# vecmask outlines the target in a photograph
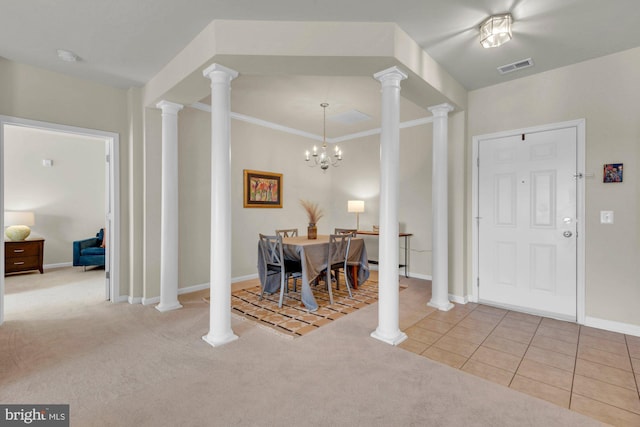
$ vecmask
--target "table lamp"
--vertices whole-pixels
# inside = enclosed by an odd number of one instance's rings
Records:
[[[24,240],[29,236],[31,231],[30,226],[34,226],[35,222],[34,213],[32,212],[20,211],[22,212],[14,211],[4,211],[4,224],[6,227],[5,234],[10,241],[20,241]]]
[[[348,212],[351,213],[356,213],[357,220],[357,224],[356,229],[359,230],[359,213],[363,213],[364,211],[364,201],[360,200],[349,200],[348,203]]]

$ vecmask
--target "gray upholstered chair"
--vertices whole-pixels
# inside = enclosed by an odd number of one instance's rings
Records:
[[[280,294],[278,307],[282,307],[286,287],[288,292],[288,279],[294,276],[301,277],[302,267],[300,261],[293,261],[285,259],[284,256],[282,241],[282,236],[279,235],[271,236],[259,234],[262,256],[267,278],[275,274],[280,274]],[[265,281],[261,290],[260,299],[263,299],[264,287],[268,280]]]
[[[357,233],[357,230],[355,229],[339,228],[335,228],[335,234],[350,234],[353,236],[351,237],[356,237]]]
[[[275,230],[277,235],[281,235],[283,238],[288,237],[297,237],[298,235],[298,230],[297,228],[293,228],[291,229],[279,229]]]
[[[331,272],[335,272],[336,285],[336,289],[339,289],[339,270],[343,268],[347,289],[350,297],[352,297],[351,287],[347,273],[349,252],[352,234],[348,233],[343,234],[330,234],[329,240],[327,266],[325,279],[327,284],[330,300],[330,304],[333,304],[333,297],[331,287]]]
[[[357,229],[341,228],[335,228],[335,234],[348,234],[353,238],[357,238]],[[359,262],[349,262],[347,259],[347,265],[352,268],[352,276],[357,282],[357,273],[359,265]],[[358,284],[356,283],[350,283],[352,289],[358,289]],[[336,271],[337,290],[339,288],[338,275]],[[345,267],[345,278],[347,275],[347,270]]]
[[[276,235],[280,235],[282,238],[291,237],[297,237],[298,235],[298,229],[296,228],[293,228],[289,229],[276,229]],[[294,291],[297,291],[297,278],[301,277],[301,274],[296,273],[291,275],[293,279],[294,289]]]

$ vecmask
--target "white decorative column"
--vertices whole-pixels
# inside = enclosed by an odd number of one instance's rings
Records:
[[[203,336],[203,340],[213,346],[219,346],[238,339],[231,329],[231,253],[232,249],[231,234],[231,190],[230,107],[230,99],[231,81],[238,76],[238,72],[217,64],[213,64],[203,71],[203,75],[211,80],[211,124],[212,128],[211,139],[211,237],[210,270],[210,329],[207,335]]]
[[[380,81],[382,86],[382,105],[380,155],[380,188],[379,277],[378,327],[371,335],[372,337],[392,345],[397,345],[406,339],[407,335],[399,329],[399,280],[398,249],[399,245],[398,202],[399,186],[400,92],[400,82],[407,78],[407,74],[396,67],[393,67],[375,74],[374,78]]]
[[[448,113],[454,109],[451,105],[445,103],[429,108],[433,115],[433,143],[432,192],[432,283],[432,299],[427,305],[446,312],[455,306],[448,300],[448,174]]]
[[[178,113],[184,106],[164,100],[155,105],[162,110],[162,145],[161,210],[161,259],[160,290],[160,303],[155,308],[162,312],[178,309],[182,307],[178,300],[178,174]]]

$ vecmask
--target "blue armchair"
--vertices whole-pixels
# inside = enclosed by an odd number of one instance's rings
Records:
[[[87,266],[105,266],[105,249],[102,245],[104,234],[104,229],[101,229],[96,235],[96,237],[86,239],[73,242],[73,266],[82,266],[85,271]]]

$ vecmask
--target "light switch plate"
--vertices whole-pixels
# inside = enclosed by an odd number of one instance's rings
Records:
[[[600,214],[600,220],[601,224],[613,224],[614,222],[614,212],[612,211],[601,211]]]

